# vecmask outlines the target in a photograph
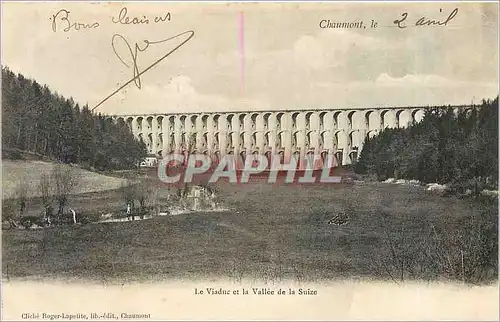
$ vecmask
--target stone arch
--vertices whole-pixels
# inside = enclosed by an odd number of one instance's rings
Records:
[[[194,114],[195,115],[191,115],[189,118],[191,125],[191,131],[196,132],[199,130],[198,127],[198,115]]]
[[[217,166],[219,163],[221,158],[221,154],[219,150],[216,150],[213,155],[214,156],[213,159],[214,162]]]
[[[136,120],[137,122],[137,132],[142,132],[143,122],[143,118],[144,117],[140,116],[139,117],[138,116]]]
[[[235,131],[232,131],[228,133],[226,139],[226,148],[229,149],[235,149],[235,144],[234,146],[235,140],[234,135],[235,137],[236,133]]]
[[[343,112],[341,111],[336,111],[332,114],[333,118],[334,128],[339,129],[340,127],[341,129],[343,124],[342,120],[343,116]]]
[[[411,118],[412,122],[419,123],[424,117],[425,113],[423,109],[416,109],[412,111],[412,115]]]
[[[147,129],[145,130],[150,131],[153,129],[152,123],[153,119],[153,116],[148,116],[146,119]]]
[[[280,159],[280,163],[283,164],[284,164],[285,158],[284,151],[282,150],[281,149],[278,153],[278,155]]]
[[[308,148],[313,148],[315,147],[314,136],[314,131],[309,130],[309,131],[306,132],[305,143],[305,147]]]
[[[411,118],[412,118],[408,110],[398,110],[396,113],[396,126],[399,128],[404,128],[411,124]]]
[[[365,129],[369,130],[372,125],[371,118],[374,113],[374,111],[370,110],[365,112],[364,117]]]
[[[264,155],[268,162],[268,168],[270,168],[272,161],[272,152],[270,151],[266,151],[264,154]]]
[[[208,125],[209,115],[207,114],[203,114],[201,117],[201,123],[202,129],[203,131],[207,131],[208,127]]]
[[[246,131],[246,126],[245,126],[247,115],[246,113],[241,113],[238,115],[238,119],[239,129],[241,132]]]
[[[242,162],[240,163],[244,165],[246,160],[246,151],[241,151],[239,154],[240,158]]]
[[[319,148],[322,149],[326,146],[328,142],[328,135],[329,131],[328,130],[324,130],[320,132],[319,139]]]
[[[334,142],[336,147],[339,148],[347,148],[348,143],[347,140],[347,136],[344,130],[337,130],[334,134],[335,142]]]
[[[120,126],[125,124],[125,122],[124,117],[117,117],[116,119],[116,123],[120,125]]]
[[[283,148],[283,131],[278,131],[276,136],[276,140],[275,145],[276,143],[276,148],[279,149]]]
[[[265,132],[264,141],[264,146],[267,147],[272,147],[271,136],[271,131],[267,131]]]
[[[294,130],[292,134],[292,149],[298,148],[300,145],[300,131],[298,130]]]
[[[278,112],[276,115],[276,129],[279,130],[284,130],[285,128],[285,123],[284,125],[285,119],[285,113],[283,112]]]
[[[213,149],[219,149],[220,147],[220,135],[219,131],[215,131],[217,132],[213,133],[214,140],[213,141]]]
[[[355,127],[354,125],[356,124],[356,112],[354,111],[349,111],[347,115],[348,124],[347,125],[349,129],[351,129]]]
[[[235,113],[231,113],[227,115],[226,120],[227,124],[226,124],[228,132],[229,131],[234,131],[232,130],[236,129],[233,125]]]
[[[357,161],[358,155],[358,151],[356,150],[354,150],[350,152],[349,155],[350,162],[351,164],[355,164]]]
[[[326,121],[325,119],[327,115],[327,112],[323,111],[324,112],[320,112],[318,116],[319,122],[319,129],[322,130],[325,128],[325,121]]]
[[[341,150],[337,150],[334,154],[335,159],[337,166],[341,166],[343,163],[343,151]]]
[[[391,110],[385,109],[387,110],[383,110],[380,114],[380,127],[383,128],[392,128],[396,126],[396,122],[394,112]]]
[[[239,135],[239,148],[241,149],[245,148],[246,141],[245,140],[245,136],[246,132],[241,132]]]
[[[298,125],[297,123],[299,118],[299,114],[301,114],[298,112],[295,112],[291,113],[292,130],[298,129]]]
[[[159,133],[158,135],[158,139],[157,146],[162,147],[163,147],[163,133]]]
[[[208,146],[208,132],[204,132],[202,136],[202,141],[200,145],[203,148],[207,148]]]
[[[174,130],[175,124],[175,116],[169,116],[168,119],[168,131],[171,132]]]
[[[214,115],[212,119],[213,121],[213,129],[214,131],[218,131],[220,129],[219,125],[221,117],[221,115],[217,113],[217,114]]]
[[[258,126],[259,113],[252,113],[250,116],[250,130],[257,130],[255,129],[260,128],[260,126]]]
[[[187,129],[186,124],[187,117],[186,115],[183,115],[179,116],[179,121],[180,129],[181,131],[185,131]]]
[[[269,123],[269,121],[271,117],[272,113],[268,112],[267,112],[263,114],[263,127],[266,131],[267,130],[270,128]]]
[[[133,123],[134,119],[133,117],[129,117],[126,119],[126,123],[130,130],[132,131],[136,130],[133,127]]]
[[[311,129],[311,120],[314,113],[312,112],[306,112],[305,115],[305,129],[307,130]]]
[[[160,115],[161,116],[157,116],[156,118],[158,130],[160,132],[164,131],[163,130],[163,122],[164,116]]]
[[[256,148],[258,148],[258,144],[257,133],[258,132],[254,131],[251,136],[251,148],[252,150]]]

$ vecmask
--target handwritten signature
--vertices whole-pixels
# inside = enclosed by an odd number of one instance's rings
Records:
[[[136,86],[140,89],[142,85],[140,77],[166,58],[185,44],[194,36],[194,31],[190,30],[162,40],[156,41],[143,40],[144,45],[142,47],[136,42],[133,48],[126,39],[122,35],[116,34],[113,35],[111,42],[112,47],[115,54],[122,63],[128,68],[133,68],[133,77],[113,92],[98,103],[92,110],[93,111],[122,89],[131,83],[134,82]],[[162,43],[164,43],[177,38],[186,37],[182,42],[150,65],[142,71],[139,70],[138,63],[138,56],[140,52],[145,52],[150,46]],[[115,46],[120,43],[125,44],[127,49],[126,53],[119,54]],[[128,64],[123,58],[123,55],[127,55],[132,60],[132,64]]]
[[[415,26],[419,27],[424,26],[447,26],[448,23],[454,18],[455,18],[458,13],[458,8],[455,8],[449,15],[445,20],[427,19],[424,17],[422,17],[416,21]],[[401,15],[401,19],[396,19],[393,23],[397,25],[397,27],[402,29],[407,27],[406,24],[406,19],[408,18],[408,14],[409,13],[405,12]],[[442,9],[440,9],[440,12],[442,12]]]

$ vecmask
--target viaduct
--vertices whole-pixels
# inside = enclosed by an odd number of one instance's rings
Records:
[[[293,110],[236,112],[182,113],[130,115],[110,116],[116,121],[126,123],[136,137],[144,141],[150,154],[160,158],[170,153],[206,153],[214,160],[219,160],[221,156],[228,154],[240,155],[243,159],[250,154],[260,154],[268,157],[278,153],[284,162],[292,155],[302,158],[312,153],[323,157],[333,154],[336,165],[346,165],[355,163],[361,151],[366,136],[374,136],[383,129],[389,127],[394,128],[405,127],[412,123],[421,121],[424,115],[425,107],[386,107],[380,108],[335,109],[321,110]]]

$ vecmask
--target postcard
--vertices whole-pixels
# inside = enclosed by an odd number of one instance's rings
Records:
[[[498,2],[79,2],[2,2],[2,120],[2,321],[296,320],[498,320],[498,177],[499,11]]]

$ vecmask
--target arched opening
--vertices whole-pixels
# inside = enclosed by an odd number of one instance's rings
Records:
[[[239,127],[240,131],[244,131],[245,129],[245,120],[246,114],[240,114],[238,118],[239,122]]]
[[[334,112],[333,114],[334,128],[339,128],[339,123],[341,115],[341,113],[339,110],[338,112]]]
[[[276,148],[279,149],[283,147],[282,144],[282,139],[283,131],[282,133],[281,131],[277,133],[276,142]]]
[[[258,115],[257,113],[253,113],[251,116],[250,121],[251,125],[250,123],[251,130],[255,130],[257,127],[257,121]]]
[[[244,151],[240,152],[240,168],[243,168],[245,164],[246,158],[246,153],[247,152]]]
[[[218,114],[214,115],[213,120],[213,127],[214,131],[220,130],[219,129],[219,124],[220,116],[221,115]]]
[[[294,149],[299,147],[299,133],[300,132],[296,131],[293,133],[292,140],[292,148]]]
[[[284,151],[280,151],[279,153],[280,161],[281,164],[284,164]]]
[[[343,164],[343,150],[339,150],[334,154],[335,158],[336,162],[337,162],[337,166],[342,166]]]
[[[256,167],[259,166],[259,161],[256,156],[258,155],[258,151],[254,151],[252,154],[254,157],[252,161],[252,167]]]
[[[264,128],[265,130],[269,129],[269,121],[271,114],[272,113],[265,113],[263,117]]]
[[[272,159],[272,153],[271,151],[267,151],[265,154],[265,156],[268,162],[268,164],[267,168],[269,169],[271,167]]]
[[[240,142],[239,140],[239,145],[240,149],[244,148],[245,146],[245,132],[244,132],[242,133],[241,133],[239,138]]]
[[[174,116],[170,116],[168,119],[168,131],[172,132],[174,129],[175,122],[175,118]]]
[[[209,116],[207,115],[203,115],[201,119],[202,121],[202,130],[205,131],[207,130],[208,122],[208,120]]]
[[[180,116],[179,120],[180,124],[180,129],[181,131],[185,131],[187,127],[186,128],[186,123],[187,117],[185,115],[181,115],[183,116]]]
[[[308,148],[314,148],[314,144],[315,144],[313,137],[313,135],[312,131],[309,131],[306,136],[306,142],[305,147]]]
[[[153,117],[151,116],[150,115],[147,119],[147,130],[150,131],[152,130],[152,125]]]
[[[197,120],[198,116],[196,115],[192,115],[190,118],[191,127],[191,131],[194,132],[198,130],[197,127]]]
[[[229,114],[227,117],[227,129],[228,131],[232,131],[233,130],[233,126],[232,121],[233,123],[234,114]]]
[[[365,125],[366,129],[370,129],[370,116],[373,112],[374,111],[369,111],[365,113]]]
[[[294,130],[298,128],[297,121],[299,113],[297,112],[293,113],[292,113],[291,117],[292,125],[292,129]]]
[[[328,161],[328,151],[322,151],[320,155],[321,161],[321,165],[322,167],[326,165]]]
[[[319,115],[319,127],[320,131],[324,130],[325,118],[327,114],[327,112],[321,112]]]
[[[353,123],[355,115],[355,111],[352,111],[348,113],[348,128],[353,128]]]
[[[351,163],[351,164],[355,164],[357,162],[358,152],[356,151],[352,151],[352,153],[351,151],[349,155]]]
[[[277,119],[276,126],[277,130],[283,130],[284,128],[284,123],[283,125],[284,117],[284,113],[278,113],[276,116],[276,121]]]
[[[311,117],[313,113],[312,112],[308,112],[307,114],[306,112],[305,119],[305,129],[310,129],[311,127]]]
[[[144,117],[138,117],[137,120],[137,132],[142,132],[143,118]]]
[[[235,132],[231,132],[229,133],[228,134],[228,135],[226,139],[227,139],[226,146],[227,149],[234,149],[233,140],[233,133]]]

